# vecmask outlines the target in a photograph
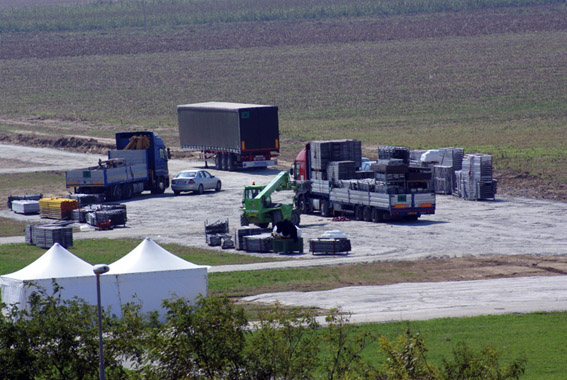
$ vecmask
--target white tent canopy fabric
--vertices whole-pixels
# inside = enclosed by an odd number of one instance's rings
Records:
[[[19,308],[27,307],[27,300],[31,294],[41,288],[45,289],[49,295],[52,291],[52,282],[54,278],[61,288],[61,298],[70,299],[76,296],[84,299],[88,302],[96,304],[96,285],[92,265],[74,255],[56,242],[48,251],[32,263],[20,270],[0,277],[0,283],[2,295],[2,302],[9,306],[19,303]]]
[[[109,265],[110,271],[100,276],[101,286],[101,304],[108,310],[120,317],[122,306],[129,302],[140,303],[142,312],[158,311],[163,318],[162,300],[166,299],[183,298],[193,301],[200,295],[206,296],[208,285],[207,267],[193,264],[169,252],[148,238],[147,238],[132,251],[120,259]],[[92,265],[79,258],[56,243],[53,247],[35,261],[19,271],[0,277],[0,283],[2,294],[2,301],[8,305],[19,304],[19,308],[27,307],[27,301],[32,292],[39,286],[50,292],[53,279],[62,287],[61,294],[62,298],[69,299],[76,297],[84,299],[89,304],[96,305],[96,280]]]
[[[182,259],[164,249],[149,238],[147,238],[129,253],[120,259],[109,265],[110,271],[101,276],[102,304],[113,313],[120,315],[121,307],[130,302],[141,304],[141,312],[158,311],[163,318],[162,300],[167,299],[182,298],[194,300],[201,295],[206,297],[208,285],[207,266],[199,266]]]

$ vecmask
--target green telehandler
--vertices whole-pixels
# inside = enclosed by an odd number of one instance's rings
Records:
[[[267,228],[270,223],[274,226],[278,222],[285,219],[289,220],[297,227],[300,223],[300,214],[299,210],[295,209],[293,204],[272,203],[271,196],[274,191],[289,190],[294,190],[294,185],[290,178],[290,173],[287,171],[282,171],[267,185],[254,185],[246,186],[243,193],[241,219],[241,225],[246,226],[250,224],[254,224],[262,228]]]

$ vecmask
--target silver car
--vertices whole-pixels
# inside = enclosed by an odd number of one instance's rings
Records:
[[[222,185],[220,179],[215,177],[205,170],[186,170],[177,174],[172,180],[171,187],[175,195],[179,195],[183,191],[192,191],[201,194],[206,190],[211,190],[220,191]]]

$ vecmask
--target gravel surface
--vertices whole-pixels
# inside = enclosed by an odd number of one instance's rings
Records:
[[[316,215],[302,215],[301,227],[305,245],[305,253],[296,255],[290,261],[273,263],[213,267],[210,271],[258,270],[267,268],[328,265],[386,260],[416,260],[420,259],[488,255],[563,255],[567,254],[565,225],[567,221],[567,203],[499,196],[493,201],[466,201],[450,196],[438,196],[436,214],[422,217],[419,221],[411,223],[376,224],[357,221],[336,222]],[[338,289],[334,291],[293,294],[289,293],[251,297],[255,302],[273,302],[276,298],[285,303],[326,307],[341,306],[360,315],[358,321],[404,318],[409,320],[417,302],[424,305],[424,311],[415,312],[415,318],[438,316],[453,316],[471,312],[476,309],[481,313],[498,311],[498,301],[512,297],[515,305],[528,304],[546,309],[547,304],[531,302],[539,298],[546,299],[539,293],[527,292],[523,299],[521,289],[533,289],[532,282],[562,281],[538,277],[527,279],[530,283],[523,285],[520,279],[508,280],[519,282],[512,287],[519,290],[505,294],[510,283],[458,282],[445,285],[406,284],[376,287]],[[124,237],[142,239],[148,236],[159,243],[172,243],[207,248],[204,235],[204,222],[229,219],[231,231],[239,226],[239,210],[243,186],[253,183],[266,184],[279,172],[273,169],[261,169],[244,172],[226,172],[209,169],[212,174],[222,179],[223,187],[221,192],[207,192],[203,195],[185,194],[176,197],[169,189],[160,196],[146,195],[127,201],[128,222],[126,227],[107,231],[93,231],[74,233],[74,239],[120,238]],[[15,167],[0,167],[0,174],[27,171],[60,170],[94,165],[100,156],[65,152],[53,149],[33,148],[0,144],[0,163],[17,158],[20,164]],[[341,230],[351,239],[352,251],[349,255],[310,255],[307,240],[317,237],[327,230]],[[443,296],[453,292],[458,297],[468,291],[478,294],[487,292],[490,299],[487,307],[480,307],[483,301],[476,295],[464,303]],[[410,302],[408,296],[420,289],[427,293],[440,295],[436,307],[430,308],[423,298],[418,297]],[[170,170],[173,174],[184,169],[204,166],[202,162],[170,160]],[[36,216],[22,216],[3,209],[0,216],[33,222],[45,221]],[[392,307],[384,303],[383,292],[411,306],[407,309],[402,306]],[[291,198],[291,192],[281,192],[273,199],[283,201]],[[23,237],[0,239],[0,243],[23,242]],[[385,310],[366,312],[369,302]],[[502,310],[517,311],[514,306],[507,306]],[[559,297],[557,302],[567,305],[564,297]],[[367,298],[359,301],[352,294]],[[251,253],[251,255],[280,255]],[[549,308],[555,310],[553,302]]]

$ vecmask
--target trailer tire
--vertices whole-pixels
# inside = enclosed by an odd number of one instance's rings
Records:
[[[228,169],[228,154],[222,154],[222,162],[221,167],[222,165],[222,170],[227,171]]]
[[[240,222],[241,226],[248,226],[249,224],[249,222],[245,214],[241,214],[240,217]]]
[[[234,171],[235,169],[235,159],[234,154],[231,153],[227,155],[227,162],[226,166],[228,171]]]
[[[154,194],[163,194],[166,188],[166,183],[163,177],[158,177],[155,184],[154,188],[152,188],[151,193]]]
[[[133,195],[133,185],[130,183],[128,183],[123,185],[123,199],[131,199]]]
[[[363,209],[362,214],[363,212],[363,219],[368,222],[371,222],[372,220],[372,216],[371,211],[372,213],[371,207],[365,206]]]
[[[355,205],[355,219],[359,221],[365,220],[363,218],[363,206],[361,206],[357,205],[356,207]]]
[[[376,208],[372,208],[371,214],[372,216],[372,222],[376,223],[380,223],[383,222],[383,214],[380,210]]]
[[[305,195],[301,195],[299,198],[297,204],[298,202],[297,206],[300,211],[305,214],[309,214],[311,211],[310,202],[309,198]]]
[[[217,154],[215,157],[215,166],[217,170],[222,170],[222,158],[221,154]]]
[[[321,200],[321,204],[320,208],[321,214],[322,216],[327,217],[332,216],[333,211],[330,205],[328,200]]]
[[[112,197],[111,195],[112,200],[117,201],[121,200],[123,197],[123,189],[122,185],[116,185],[112,187]]]

